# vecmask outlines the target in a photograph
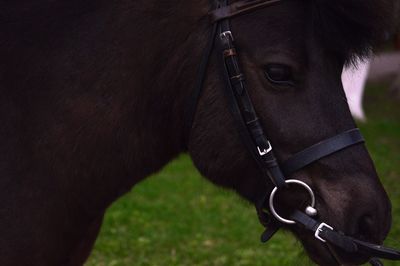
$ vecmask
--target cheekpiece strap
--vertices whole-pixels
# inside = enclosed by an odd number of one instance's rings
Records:
[[[235,120],[236,127],[238,128],[242,141],[266,176],[278,187],[286,187],[285,178],[275,157],[270,143],[267,138],[262,126],[258,118],[252,102],[249,96],[245,78],[240,66],[238,55],[237,55],[233,36],[228,19],[224,19],[218,23],[219,25],[218,43],[222,54],[220,62],[223,75],[226,83],[225,92],[229,108]],[[221,8],[229,6],[222,5]]]

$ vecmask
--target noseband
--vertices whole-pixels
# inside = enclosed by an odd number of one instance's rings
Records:
[[[248,93],[244,75],[240,68],[239,59],[234,43],[234,37],[230,25],[229,19],[279,3],[282,0],[255,0],[239,1],[229,5],[227,0],[218,0],[216,9],[209,13],[212,29],[209,41],[202,57],[194,91],[191,96],[185,114],[185,138],[189,138],[198,102],[205,80],[209,59],[216,43],[221,52],[221,58],[220,62],[225,84],[224,92],[227,99],[230,111],[233,117],[243,143],[258,165],[264,175],[274,184],[275,188],[262,199],[256,207],[259,214],[260,222],[267,228],[261,238],[263,242],[267,242],[284,224],[298,226],[311,233],[322,243],[330,245],[349,253],[392,260],[400,260],[400,252],[392,249],[358,240],[337,231],[331,226],[316,219],[315,199],[313,191],[306,183],[296,179],[286,180],[286,177],[314,162],[339,151],[365,142],[358,128],[349,130],[320,142],[297,153],[283,163],[279,163],[274,154],[272,146],[265,134]],[[275,209],[275,196],[278,191],[293,185],[299,186],[305,189],[310,196],[310,205],[303,211],[296,210],[287,218],[282,217]],[[370,261],[372,265],[381,265],[378,259],[374,259]],[[268,201],[269,213],[264,209]]]

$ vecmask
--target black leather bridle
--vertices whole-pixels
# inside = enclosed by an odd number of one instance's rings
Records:
[[[272,147],[260,123],[247,90],[244,74],[241,70],[234,42],[234,37],[231,30],[229,20],[234,17],[276,4],[283,0],[254,0],[240,1],[230,4],[225,0],[219,0],[215,9],[209,13],[212,26],[212,31],[201,61],[195,89],[188,103],[185,115],[185,138],[189,139],[198,101],[204,84],[209,60],[216,43],[221,50],[221,67],[226,85],[224,91],[232,115],[243,142],[263,173],[276,186],[272,192],[266,193],[266,197],[260,201],[257,207],[260,221],[267,229],[262,236],[263,243],[267,241],[285,224],[295,224],[312,233],[319,240],[349,253],[393,260],[400,260],[400,252],[392,249],[358,240],[335,230],[327,224],[316,220],[317,211],[314,207],[315,199],[312,189],[305,183],[299,180],[286,180],[285,177],[290,175],[310,164],[336,152],[365,142],[358,128],[344,132],[313,145],[294,155],[283,163],[279,163],[274,155]],[[301,186],[310,194],[311,204],[303,211],[295,210],[288,219],[281,217],[274,208],[274,197],[277,191],[292,184]],[[374,259],[370,261],[372,265],[382,265],[378,259]],[[264,210],[268,200],[269,211]]]

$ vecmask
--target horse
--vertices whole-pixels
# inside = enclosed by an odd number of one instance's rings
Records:
[[[274,186],[264,175],[242,141],[223,89],[226,85],[219,67],[220,52],[212,48],[188,137],[185,128],[185,114],[196,83],[200,64],[211,30],[209,12],[217,8],[214,1],[144,0],[129,1],[79,0],[16,0],[0,2],[0,122],[0,265],[33,265],[82,265],[89,255],[108,206],[138,183],[183,152],[188,152],[200,173],[217,185],[233,190],[251,203],[257,204]],[[384,38],[382,29],[389,27],[390,0],[284,1],[232,18],[230,22],[241,64],[249,88],[248,93],[278,161],[283,161],[304,148],[356,126],[351,116],[340,79],[342,68],[358,57],[365,57]],[[391,228],[390,202],[364,145],[357,144],[314,162],[289,176],[313,188],[319,217],[344,234],[377,244],[381,244]],[[368,260],[370,256],[355,256],[339,251],[336,258],[329,248],[301,228],[286,226],[298,238],[313,261],[322,265],[359,264]],[[303,199],[304,193],[300,188],[280,193],[278,212],[288,210]]]

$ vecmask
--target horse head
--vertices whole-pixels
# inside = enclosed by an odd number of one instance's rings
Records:
[[[368,56],[371,48],[379,42],[385,33],[381,30],[386,27],[385,15],[389,6],[388,2],[369,1],[361,3],[354,1],[338,1],[331,3],[324,1],[274,1],[266,8],[259,8],[236,16],[231,10],[229,22],[236,48],[230,52],[239,55],[240,67],[248,88],[248,93],[261,124],[273,148],[278,161],[283,162],[298,152],[314,144],[356,127],[350,113],[341,81],[342,66],[351,63],[354,58]],[[366,147],[359,143],[320,159],[290,174],[285,178],[296,179],[309,185],[315,193],[318,217],[346,235],[377,244],[381,244],[389,231],[391,223],[391,206],[386,193],[380,182]],[[221,65],[221,53],[217,48],[210,51],[210,61],[204,85],[204,90],[199,98],[188,144],[190,154],[199,170],[214,183],[233,189],[250,201],[257,204],[274,188],[273,183],[266,178],[244,145],[234,118],[229,110],[231,105],[223,88],[227,86]],[[368,256],[356,256],[324,244],[301,228],[287,226],[300,239],[311,258],[320,265],[359,264],[368,260]],[[293,209],[304,208],[305,194],[301,187],[291,185],[290,189],[282,190],[276,198],[277,210],[284,216],[288,216]],[[213,18],[227,11],[220,9]]]

